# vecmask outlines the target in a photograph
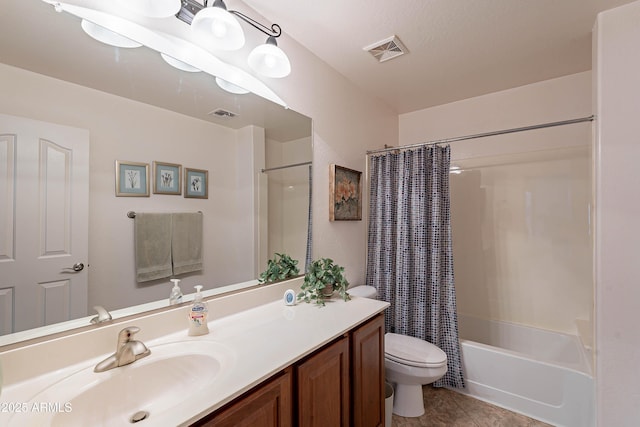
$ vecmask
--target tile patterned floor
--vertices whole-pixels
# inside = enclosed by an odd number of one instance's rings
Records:
[[[551,427],[550,425],[461,394],[444,388],[435,388],[428,385],[423,388],[425,404],[425,414],[417,418],[405,418],[393,414],[392,427],[419,427],[423,426],[436,427]]]

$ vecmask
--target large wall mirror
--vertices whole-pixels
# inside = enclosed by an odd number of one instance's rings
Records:
[[[127,212],[203,212],[203,271],[179,277],[185,296],[199,283],[212,292],[257,285],[257,278],[275,252],[285,252],[297,259],[303,273],[309,238],[310,172],[312,153],[312,124],[309,118],[252,94],[236,95],[220,90],[208,74],[183,72],[167,65],[158,53],[145,48],[123,49],[100,44],[82,32],[78,18],[58,12],[41,0],[7,0],[0,15],[3,36],[0,40],[0,212],[0,345],[84,324],[97,304],[114,313],[132,314],[130,307],[151,307],[150,302],[166,305],[171,287],[168,278],[139,283],[135,282],[134,223]],[[206,199],[154,193],[151,182],[149,197],[116,197],[115,161],[147,163],[153,180],[153,162],[171,163],[208,172],[208,195]],[[56,138],[67,139],[65,132],[86,141],[86,150],[70,156],[56,142]],[[51,138],[34,137],[40,144],[27,154],[22,142],[39,127],[53,129]],[[54,278],[39,276],[38,261],[57,262]],[[56,180],[68,183],[68,169],[81,182],[62,190],[50,183]],[[35,171],[24,173],[20,162],[39,164]],[[20,240],[26,233],[35,247],[32,251]],[[85,280],[86,286],[77,291],[74,282]],[[74,251],[84,244],[87,250],[81,256]],[[42,184],[43,169],[52,181]],[[80,243],[70,240],[80,234]],[[85,268],[73,271],[80,262]]]

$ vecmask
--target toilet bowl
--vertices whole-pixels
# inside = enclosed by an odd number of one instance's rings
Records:
[[[393,409],[393,413],[405,417],[419,417],[425,413],[423,398],[422,386],[438,380],[447,373],[447,356],[440,348],[426,341],[413,337],[388,332],[385,336],[385,365],[387,381],[395,383],[395,393]]]
[[[426,341],[413,337],[388,332],[385,336],[385,360],[386,380],[395,384],[393,407],[393,413],[405,417],[419,417],[425,413],[423,398],[422,386],[436,381],[447,373],[447,356],[440,348]],[[377,299],[377,291],[374,286],[359,285],[348,289],[348,293],[352,296]]]

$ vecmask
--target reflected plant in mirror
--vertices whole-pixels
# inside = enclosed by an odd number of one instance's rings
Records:
[[[275,257],[272,259],[268,259],[267,268],[260,276],[260,283],[269,283],[283,280],[294,277],[299,274],[298,261],[285,254],[275,253]]]

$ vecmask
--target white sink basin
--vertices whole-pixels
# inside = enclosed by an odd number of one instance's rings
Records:
[[[27,404],[32,412],[28,414],[16,414],[10,422],[10,426],[36,425],[41,426],[130,426],[132,416],[147,417],[135,425],[155,424],[168,411],[179,410],[176,406],[193,397],[201,390],[229,372],[235,359],[231,350],[214,342],[206,341],[180,341],[149,347],[152,354],[129,365],[98,373],[93,373],[93,365],[70,375],[39,393]],[[43,403],[50,406],[39,413],[31,410]]]

